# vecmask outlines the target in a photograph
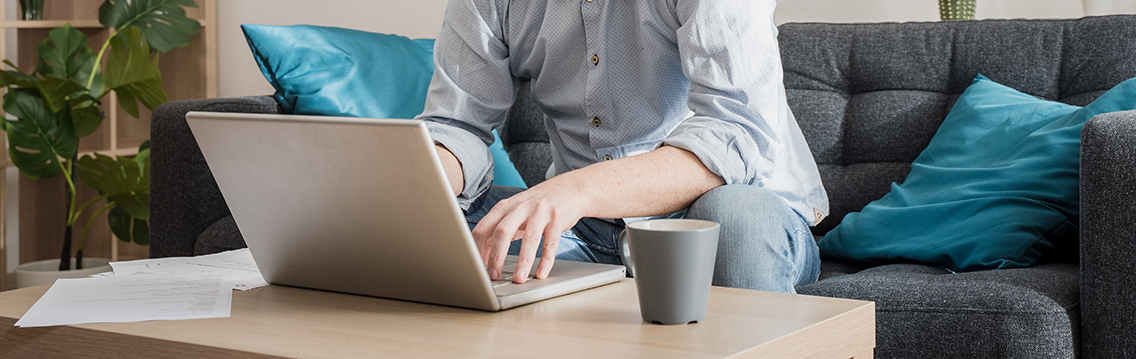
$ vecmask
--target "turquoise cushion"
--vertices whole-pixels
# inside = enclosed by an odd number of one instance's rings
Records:
[[[913,163],[911,171],[903,184],[892,184],[891,192],[866,206],[862,211],[850,214],[818,243],[823,257],[868,265],[908,262],[942,266],[957,271],[964,271],[1031,266],[1043,259],[1076,260],[1078,215],[1080,130],[1095,114],[1136,109],[1136,79],[1125,81],[1083,108],[1042,100],[996,83],[979,75],[960,97],[927,147]]]
[[[246,25],[242,29],[261,71],[275,89],[274,96],[287,113],[314,115],[378,118],[413,118],[423,111],[428,88],[433,72],[433,39],[412,39],[401,36],[382,34],[339,28],[304,25],[284,26]],[[491,149],[495,160],[494,183],[522,187],[524,184],[494,133],[495,142]]]
[[[494,160],[494,174],[493,183],[499,185],[527,188],[519,172],[511,161],[496,130],[492,130],[495,141],[489,147]]]

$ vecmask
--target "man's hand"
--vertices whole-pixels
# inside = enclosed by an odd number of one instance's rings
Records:
[[[572,227],[583,217],[588,206],[578,184],[572,182],[572,176],[558,176],[511,197],[498,202],[484,218],[474,228],[472,233],[483,260],[488,267],[489,276],[493,280],[499,280],[506,255],[512,241],[519,238],[522,242],[513,278],[514,283],[524,283],[528,278],[530,269],[536,256],[537,248],[543,244],[543,253],[535,276],[538,280],[546,278],[553,266],[561,233]]]
[[[705,192],[724,184],[723,179],[706,168],[693,153],[672,146],[664,146],[646,154],[598,163],[557,176],[512,197],[498,202],[473,230],[473,236],[491,279],[499,280],[510,242],[519,238],[522,242],[513,278],[514,283],[523,283],[528,279],[538,246],[543,242],[543,252],[535,277],[539,279],[546,278],[553,266],[561,234],[573,226],[583,217],[614,218],[650,216],[675,212],[687,207]]]

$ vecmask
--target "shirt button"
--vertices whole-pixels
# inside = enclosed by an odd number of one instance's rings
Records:
[[[590,3],[594,1],[595,0],[586,0],[586,2]]]
[[[591,58],[591,63],[592,61],[593,65],[598,65],[599,59],[598,55],[593,55]]]
[[[592,119],[592,123],[594,127],[598,127],[600,126],[602,122],[601,121],[598,117],[596,117]]]
[[[610,155],[605,155],[603,158],[604,161],[609,161],[613,159]]]

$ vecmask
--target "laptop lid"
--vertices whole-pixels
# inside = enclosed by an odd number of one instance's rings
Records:
[[[421,121],[284,115],[190,112],[185,116],[243,236],[266,280],[271,283],[493,311],[501,309],[472,239],[463,214],[454,199],[426,127]]]

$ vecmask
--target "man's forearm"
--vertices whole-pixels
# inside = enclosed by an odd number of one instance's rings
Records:
[[[588,203],[586,216],[604,218],[642,217],[672,213],[688,207],[700,196],[711,189],[725,184],[723,179],[709,170],[693,153],[676,147],[664,146],[653,151],[640,155],[594,164],[550,179],[548,185],[563,186],[567,189],[580,191]]]
[[[447,180],[455,196],[459,195],[464,188],[464,174],[460,163],[454,154],[446,148],[444,146],[436,144],[435,146],[437,151],[447,178]]]

